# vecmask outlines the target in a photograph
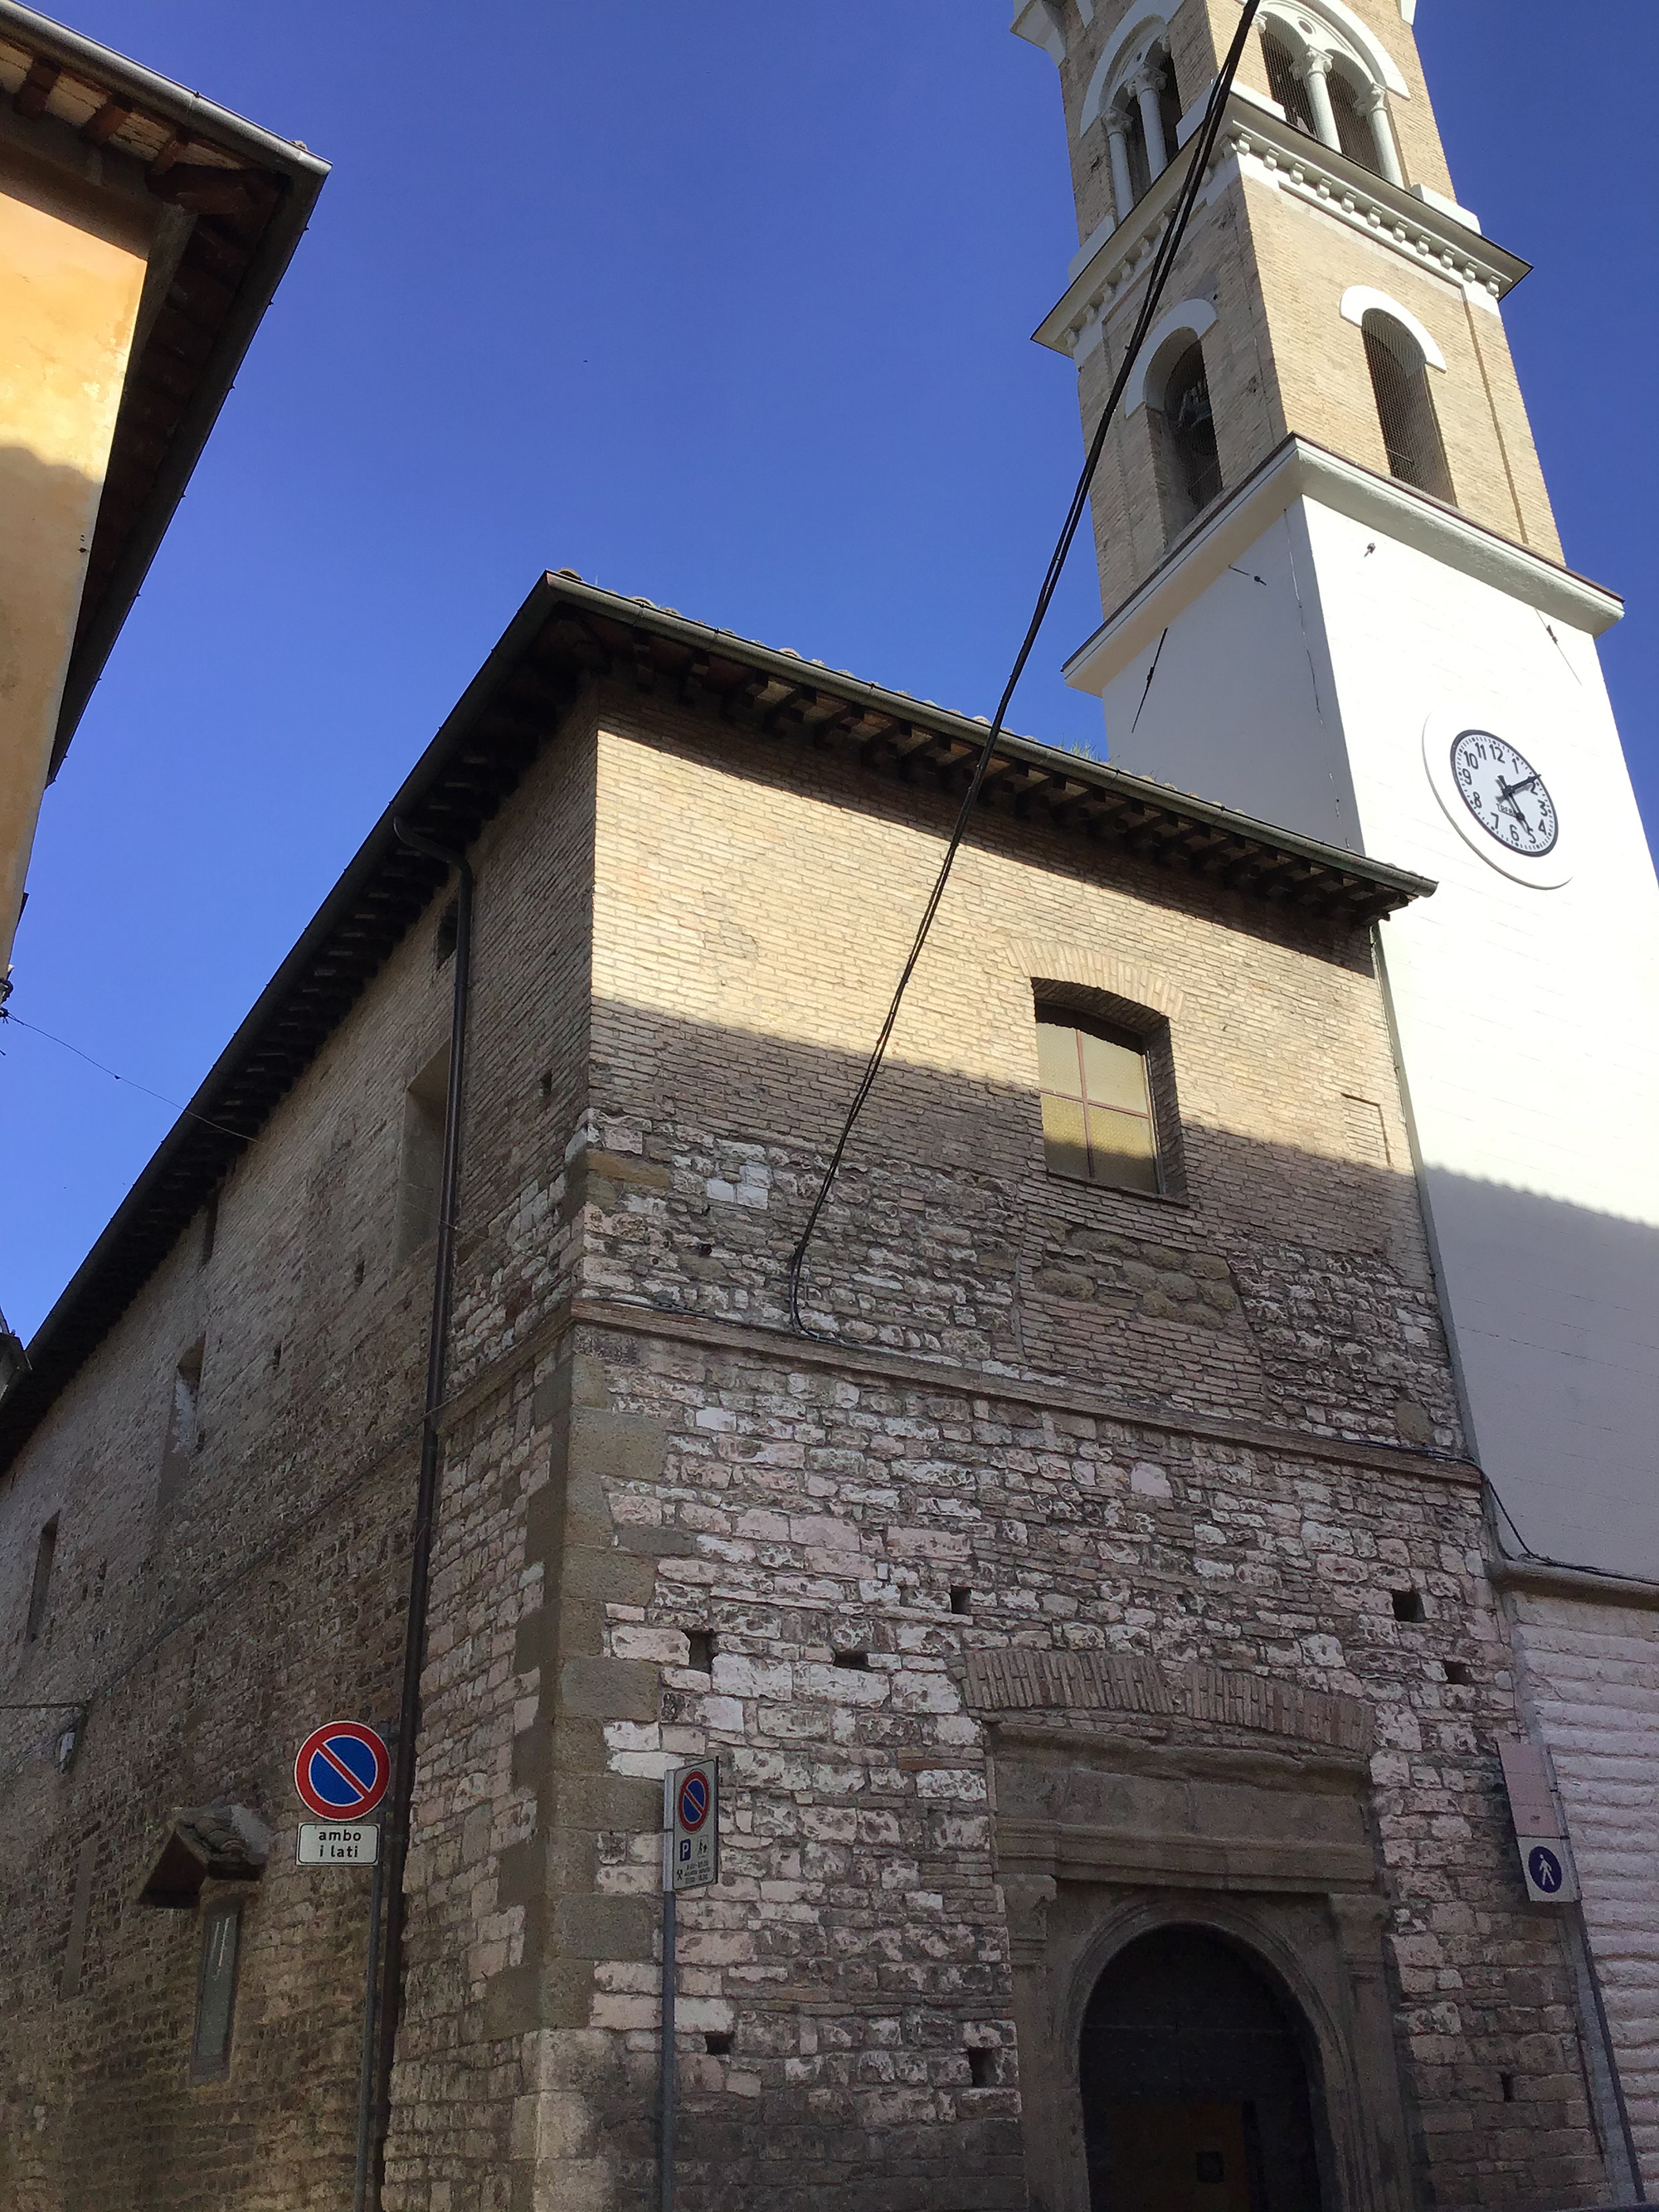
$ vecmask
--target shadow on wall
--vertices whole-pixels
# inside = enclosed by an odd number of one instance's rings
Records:
[[[50,763],[58,695],[76,627],[102,485],[74,466],[46,463],[27,448],[0,445],[0,945],[3,945],[21,896],[40,798]]]
[[[1659,1228],[1590,1211],[1522,1190],[1430,1170],[1429,1191],[1455,1307],[1463,1316],[1457,1339],[1480,1458],[1528,1550],[1559,1561],[1659,1580],[1659,1520],[1654,1513],[1655,1478],[1659,1469]]]
[[[1378,1105],[1330,1090],[1325,1153],[1188,1121],[1180,1133],[1186,1200],[1091,1185],[1048,1173],[1039,1092],[890,1062],[860,1128],[808,1260],[805,1306],[811,1326],[859,1346],[1061,1376],[1140,1406],[1171,1405],[1442,1451],[1461,1452],[1462,1437],[1413,1176],[1389,1165]],[[568,1206],[589,1203],[588,1286],[741,1322],[785,1325],[787,1261],[858,1072],[851,1057],[773,1036],[735,1035],[625,1005],[595,1006],[593,1111],[601,1141],[574,1164]],[[635,1152],[607,1148],[602,1134],[615,1118]],[[810,1145],[777,1133],[807,1127]]]
[[[1318,1150],[1188,1122],[1182,1132],[1188,1203],[1071,1183],[1047,1174],[1037,1094],[890,1062],[854,1142],[807,1267],[808,1314],[848,1342],[1069,1375],[1137,1402],[1168,1401],[1281,1420],[1331,1433],[1458,1451],[1462,1447],[1413,1174],[1390,1162],[1376,1106],[1331,1088]],[[1648,1499],[1659,1350],[1659,1231],[1496,1184],[1436,1176],[1436,1206],[1462,1248],[1488,1256],[1491,1328],[1466,1333],[1462,1352],[1486,1419],[1481,1445],[1529,1549],[1620,1571],[1659,1571]],[[641,1183],[626,1159],[587,1168],[602,1212],[589,1249],[635,1273],[635,1290],[662,1305],[780,1325],[787,1255],[857,1071],[850,1058],[771,1036],[734,1036],[614,1004],[595,1008],[597,1116],[625,1115],[666,1185]],[[1593,1297],[1626,1320],[1626,1341],[1613,1345],[1587,1310]],[[811,1152],[775,1133],[811,1124]]]

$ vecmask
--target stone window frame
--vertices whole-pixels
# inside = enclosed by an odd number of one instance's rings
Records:
[[[1207,1890],[1129,1893],[1108,1910],[1065,1966],[1057,2042],[1070,2056],[1080,2047],[1085,2017],[1093,1992],[1116,1958],[1142,1937],[1173,1929],[1191,1929],[1231,1944],[1283,1998],[1302,2036],[1322,2191],[1328,2202],[1346,2208],[1355,2201],[1343,2184],[1355,2164],[1354,2117],[1364,2100],[1351,2045],[1317,1982],[1258,1899]]]
[[[1115,1197],[1158,1203],[1190,1203],[1171,1025],[1169,1014],[1098,985],[1049,975],[1031,977],[1032,1029],[1044,1012],[1070,1013],[1137,1038],[1146,1061],[1159,1188],[1154,1192],[1066,1175],[1048,1167],[1044,1156],[1043,1173],[1048,1179]],[[1042,1143],[1039,1120],[1038,1142]]]
[[[1390,1911],[1370,1825],[1370,1754],[1296,1736],[1268,1750],[1190,1741],[1141,1741],[1119,1734],[1114,1713],[1037,1708],[987,1715],[1000,1885],[1006,1900],[1019,2050],[1052,2056],[1030,2081],[1022,2124],[1028,2153],[1057,2212],[1080,2212],[1088,2197],[1081,2166],[1082,2114],[1074,2063],[1090,1997],[1114,1957],[1140,1936],[1170,1926],[1190,1926],[1234,1942],[1289,1996],[1310,2039],[1325,2201],[1346,2212],[1410,2212],[1413,2169],[1384,1943]],[[1130,1791],[1108,1821],[1060,1780],[1073,1763],[1107,1773]],[[1034,1763],[1056,1782],[1042,1813],[1014,1778]],[[1148,1822],[1131,1800],[1139,1785],[1176,1817]],[[1261,1832],[1262,1792],[1281,1802],[1269,1835]],[[1346,1802],[1353,1817],[1334,1825],[1328,1808]]]
[[[235,2022],[243,1946],[244,1898],[221,1896],[200,1907],[201,1936],[190,2054],[190,2078],[192,2085],[205,2085],[226,2081],[230,2072],[235,2039]],[[233,1931],[232,1949],[227,1978],[222,2040],[216,2051],[204,2055],[202,2046],[212,1944],[216,1929],[228,1921]]]

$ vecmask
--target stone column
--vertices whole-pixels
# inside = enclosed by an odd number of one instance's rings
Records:
[[[1168,158],[1158,96],[1164,81],[1160,72],[1152,68],[1143,68],[1129,79],[1127,88],[1138,101],[1146,139],[1149,178],[1156,179],[1168,165]]]
[[[1317,51],[1309,53],[1297,70],[1306,91],[1316,135],[1323,144],[1334,150],[1340,150],[1340,136],[1329,94],[1328,79],[1332,65],[1332,56]]]
[[[1358,112],[1369,120],[1375,143],[1379,172],[1390,184],[1403,187],[1405,180],[1388,111],[1386,92],[1382,86],[1374,86],[1358,97],[1356,103]]]
[[[1134,203],[1134,197],[1129,164],[1127,133],[1127,119],[1121,112],[1114,109],[1106,117],[1111,174],[1117,219],[1120,224],[1127,220]]]

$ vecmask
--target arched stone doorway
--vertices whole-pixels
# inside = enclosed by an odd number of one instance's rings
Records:
[[[1201,1927],[1170,1926],[1144,1935],[1118,1953],[1099,1978],[1085,2014],[1079,2045],[1079,2072],[1091,2212],[1329,2212],[1321,2185],[1316,2130],[1321,2095],[1310,2037],[1291,2002],[1240,1947]]]

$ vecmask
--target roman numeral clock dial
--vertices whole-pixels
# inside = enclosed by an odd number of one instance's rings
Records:
[[[1540,773],[1513,744],[1487,731],[1469,728],[1458,732],[1450,747],[1450,764],[1455,787],[1464,805],[1486,832],[1512,854],[1540,860],[1553,852],[1559,840],[1559,827],[1555,804]]]

